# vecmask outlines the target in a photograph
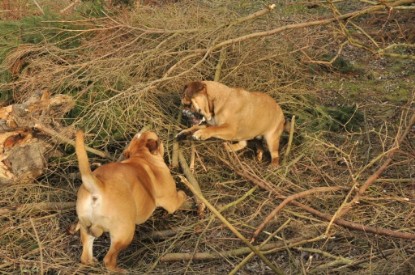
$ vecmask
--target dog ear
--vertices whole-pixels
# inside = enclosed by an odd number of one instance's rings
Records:
[[[184,88],[184,97],[188,98],[189,99],[193,97],[193,95],[198,93],[205,89],[206,85],[203,82],[199,81],[193,81],[195,82],[188,83]]]
[[[128,150],[124,150],[123,154],[121,155],[123,155],[123,159],[121,160],[125,159],[128,159],[130,156],[130,151]]]
[[[146,147],[149,149],[150,153],[154,154],[158,153],[156,152],[159,146],[159,141],[157,140],[152,139],[148,139],[146,143]]]

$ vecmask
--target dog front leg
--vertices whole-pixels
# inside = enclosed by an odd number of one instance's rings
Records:
[[[235,128],[227,124],[222,124],[224,125],[216,126],[211,126],[204,129],[197,130],[193,135],[193,138],[197,140],[205,140],[213,137],[214,138],[218,138],[224,140],[233,140],[235,136],[236,130]]]
[[[175,191],[176,195],[167,196],[158,199],[158,204],[163,208],[170,214],[174,213],[177,210],[186,202],[187,198],[186,194],[183,191],[179,190],[180,191]],[[189,205],[185,206],[188,207],[188,206]]]
[[[179,140],[186,138],[186,136],[187,136],[194,133],[195,132],[200,129],[206,128],[206,125],[195,125],[187,129],[183,130],[176,135],[176,139],[180,139]]]

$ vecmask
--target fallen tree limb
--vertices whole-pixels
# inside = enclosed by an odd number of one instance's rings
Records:
[[[163,76],[162,78],[152,82],[149,86],[177,77],[181,76],[188,72],[193,70],[201,64],[207,58],[209,54],[230,45],[239,43],[251,39],[274,35],[288,30],[299,29],[309,27],[326,25],[340,20],[344,20],[356,17],[388,8],[390,10],[395,7],[407,4],[415,3],[415,0],[400,0],[386,4],[380,4],[371,6],[358,11],[348,13],[325,19],[287,25],[270,30],[267,31],[257,32],[223,41],[212,46],[206,49],[200,49],[196,50],[191,54],[181,59],[169,68]],[[169,76],[172,71],[185,61],[189,59],[200,55],[204,55],[201,59],[193,64],[190,68],[174,76]],[[388,55],[379,50],[378,54]],[[387,54],[391,56],[393,54]],[[261,15],[265,13],[260,13]]]
[[[358,192],[349,203],[346,204],[343,208],[339,210],[337,215],[333,216],[333,219],[339,218],[347,213],[353,206],[355,204],[359,203],[360,198],[364,193],[380,176],[389,166],[392,161],[392,158],[399,148],[401,144],[411,130],[413,125],[415,124],[415,112],[409,121],[407,126],[404,131],[399,137],[399,133],[395,139],[395,142],[391,149],[389,150],[385,161],[372,175],[368,177],[364,184],[359,188]]]
[[[39,123],[36,123],[33,127],[44,133],[58,140],[59,142],[68,144],[74,146],[75,146],[75,141],[67,138],[54,130],[43,125]],[[105,152],[86,146],[85,145],[86,151],[87,151],[103,158],[112,159],[110,155]]]
[[[263,249],[265,245],[269,243],[270,240],[275,238],[275,236],[283,230],[291,221],[291,219],[287,219],[276,231],[271,234],[259,245],[258,249]],[[251,258],[255,256],[256,255],[252,252],[251,252],[237,265],[227,274],[229,275],[233,275],[237,273],[240,269],[248,263]]]
[[[415,234],[412,233],[402,232],[392,230],[378,227],[366,226],[356,223],[348,221],[341,219],[335,219],[334,223],[341,226],[354,230],[362,231],[375,234],[389,236],[398,238],[409,239],[415,239]],[[235,173],[259,186],[275,195],[279,199],[286,199],[286,196],[284,196],[271,186],[272,184],[254,174],[245,172],[248,170],[240,166],[238,167],[236,163],[231,165],[226,159],[220,158],[224,164],[235,171]],[[323,213],[313,208],[294,200],[290,202],[290,203],[310,213],[327,221],[332,221],[333,216],[329,214]]]
[[[189,167],[185,159],[183,154],[179,148],[178,151],[178,156],[180,165],[183,171],[183,173],[194,189],[195,190],[200,194],[202,194],[199,183],[198,183],[196,179],[191,172]],[[200,218],[204,218],[204,213],[206,206],[204,202],[198,197],[200,196],[195,196],[195,200],[198,208],[198,214]]]
[[[398,238],[415,240],[415,234],[411,233],[401,232],[383,228],[379,227],[367,226],[352,222],[341,219],[337,219],[333,221],[335,224],[351,229],[365,232],[370,233]],[[312,214],[321,218],[327,221],[331,221],[333,217],[332,215],[323,213],[315,209],[295,201],[293,201],[292,204],[301,208]]]
[[[216,253],[203,252],[195,253],[168,253],[161,257],[160,261],[168,262],[172,261],[195,260],[209,260],[220,259],[226,257],[232,257],[244,255],[251,253],[253,251],[247,247],[239,248],[227,251],[224,251]],[[284,250],[288,248],[294,247],[308,243],[319,241],[325,238],[319,237],[311,239],[304,239],[303,237],[299,237],[290,240],[273,243],[269,243],[264,245],[254,246],[257,249],[262,253],[266,255],[269,254]]]
[[[225,46],[232,44],[241,42],[249,39],[267,36],[273,35],[285,31],[294,29],[298,29],[307,27],[316,26],[326,25],[339,20],[343,20],[363,15],[369,13],[381,10],[387,8],[391,9],[397,6],[408,4],[415,3],[415,0],[400,0],[390,3],[388,3],[387,6],[383,4],[375,5],[358,11],[352,12],[334,17],[325,19],[307,22],[287,25],[280,27],[267,31],[253,33],[235,38],[224,41],[213,46],[207,51],[210,52],[217,50]]]
[[[280,211],[289,203],[294,200],[317,193],[324,192],[332,192],[340,190],[342,187],[335,186],[333,187],[319,187],[307,190],[287,197],[273,210],[257,228],[253,234],[252,238],[251,239],[251,243],[255,241],[256,237],[261,233],[266,226],[277,214]]]
[[[200,190],[195,189],[195,187],[188,181],[182,176],[180,176],[180,177],[182,181],[198,199],[206,205],[213,214],[217,216],[220,221],[225,225],[242,241],[248,246],[250,250],[256,254],[257,256],[261,258],[261,260],[277,274],[284,274],[284,272],[273,264],[255,247],[234,227],[226,220],[224,216],[222,216],[218,210],[206,200],[200,191]]]

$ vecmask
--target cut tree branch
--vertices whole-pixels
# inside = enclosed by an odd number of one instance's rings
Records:
[[[382,228],[378,227],[366,226],[356,223],[350,222],[339,218],[334,220],[335,224],[351,229],[376,234],[394,237],[399,238],[415,240],[415,234],[411,233],[396,231]],[[229,163],[226,159],[220,158],[225,165],[226,165],[236,173],[242,177],[252,182],[262,188],[270,192],[275,195],[279,199],[286,199],[286,197],[279,193],[276,189],[272,187],[273,185],[267,181],[259,177],[254,174],[247,172],[248,170],[240,166],[236,163]],[[310,213],[327,221],[331,221],[333,218],[333,216],[329,214],[323,213],[313,208],[294,200],[290,202],[290,203]]]
[[[395,142],[391,149],[388,152],[387,157],[383,164],[370,176],[367,179],[364,184],[360,187],[358,192],[352,200],[344,206],[335,218],[339,218],[347,213],[353,206],[355,204],[359,203],[360,198],[365,192],[380,176],[389,166],[393,159],[392,158],[399,148],[401,144],[411,130],[413,125],[415,124],[415,112],[408,123],[408,124],[403,133],[399,137],[399,135],[395,138]]]
[[[199,190],[195,189],[193,185],[187,181],[185,177],[181,176],[180,177],[182,181],[198,199],[206,205],[213,214],[217,216],[220,221],[225,225],[242,241],[248,246],[250,250],[256,254],[261,260],[277,274],[284,274],[284,272],[279,268],[272,263],[254,246],[231,224],[227,221],[225,217],[212,205],[207,201]]]
[[[67,138],[54,130],[43,125],[39,123],[35,123],[34,127],[42,132],[47,134],[52,137],[57,139],[60,142],[75,146],[75,141],[68,138]],[[112,159],[110,155],[105,152],[86,146],[85,145],[86,151],[87,151],[103,158]]]
[[[342,189],[342,187],[335,186],[333,187],[319,187],[311,189],[289,196],[274,209],[257,228],[253,234],[251,241],[251,243],[254,242],[257,237],[269,223],[278,213],[280,211],[289,203],[294,200],[317,193],[324,192],[333,192]]]

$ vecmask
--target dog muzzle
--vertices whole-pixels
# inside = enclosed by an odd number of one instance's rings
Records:
[[[199,113],[195,112],[193,112],[190,108],[186,108],[182,110],[183,115],[190,121],[192,125],[199,125],[206,121],[205,117]]]

